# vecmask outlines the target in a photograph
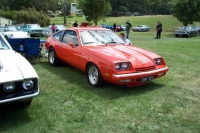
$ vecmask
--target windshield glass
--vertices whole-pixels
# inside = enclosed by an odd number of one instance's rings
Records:
[[[41,28],[40,25],[36,24],[33,24],[29,25],[29,28]]]
[[[1,35],[0,36],[0,50],[3,49],[9,49],[8,45],[6,43],[3,39]]]
[[[15,32],[20,31],[16,26],[7,26],[9,27],[5,27],[5,31],[11,31]]]
[[[124,44],[124,41],[116,34],[112,31],[108,30],[83,30],[85,31],[80,31],[81,40],[83,45],[91,44],[96,45],[103,45],[108,43],[123,44]]]

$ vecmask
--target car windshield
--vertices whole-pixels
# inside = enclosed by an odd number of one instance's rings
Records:
[[[27,27],[31,28],[41,28],[40,25],[36,24],[32,24]]]
[[[190,27],[184,26],[179,29],[190,30]]]
[[[3,39],[1,35],[0,36],[0,50],[3,49],[10,49],[6,43]]]
[[[15,32],[20,31],[16,26],[7,26],[9,27],[5,27],[4,31],[11,31]]]
[[[94,45],[102,45],[110,43],[120,44],[124,44],[124,41],[116,34],[112,31],[108,30],[83,30],[85,31],[80,31],[81,40],[83,45],[91,44]]]

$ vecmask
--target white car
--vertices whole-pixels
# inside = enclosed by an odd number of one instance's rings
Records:
[[[17,52],[13,51],[12,48],[2,34],[0,32],[0,104],[15,102],[21,102],[29,105],[34,97],[39,95],[39,79],[38,75],[32,66],[22,55]]]
[[[25,32],[20,30],[18,27],[19,26],[4,26],[6,27],[2,26],[0,27],[0,31],[6,39],[15,38],[30,38],[30,33]]]

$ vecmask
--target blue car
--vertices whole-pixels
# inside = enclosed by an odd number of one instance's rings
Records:
[[[22,31],[24,31],[30,33],[30,35],[31,37],[36,36],[46,36],[47,32],[46,34],[47,31],[45,29],[41,28],[39,24],[23,24],[25,25],[21,25],[21,27],[20,27]]]
[[[110,26],[106,24],[102,24],[100,25],[104,28],[107,28],[113,30],[113,26]]]

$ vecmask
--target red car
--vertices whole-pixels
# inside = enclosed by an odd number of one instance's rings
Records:
[[[163,58],[156,54],[138,47],[127,44],[115,33],[112,30],[100,27],[89,27],[78,27],[68,28],[60,31],[48,37],[46,40],[45,46],[49,52],[48,56],[49,64],[53,66],[57,66],[61,61],[75,67],[75,68],[79,69],[87,74],[87,77],[90,84],[95,87],[104,85],[105,82],[107,82],[118,85],[125,85],[129,87],[138,86],[143,85],[148,83],[152,80],[164,76],[168,70],[168,68]]]

